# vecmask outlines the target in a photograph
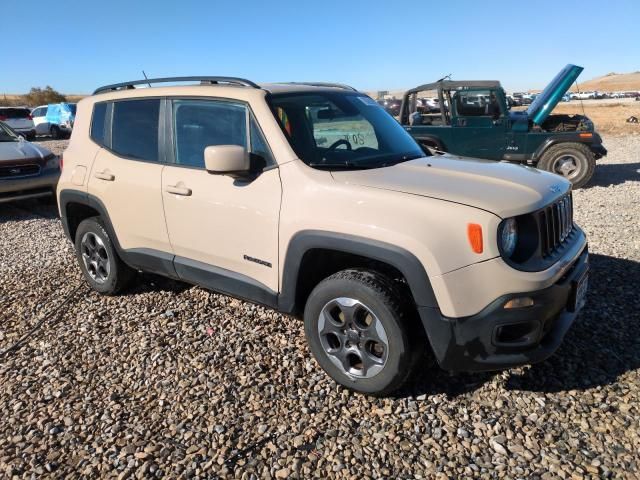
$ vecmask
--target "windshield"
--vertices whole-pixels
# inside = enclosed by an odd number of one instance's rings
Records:
[[[425,152],[401,126],[372,99],[361,94],[348,92],[292,93],[271,96],[271,106],[292,147],[300,159],[312,167],[329,169],[346,168],[356,169],[385,167],[400,162],[425,156]]]
[[[19,140],[18,135],[15,134],[7,125],[2,122],[0,122],[0,142],[4,142],[17,141]]]

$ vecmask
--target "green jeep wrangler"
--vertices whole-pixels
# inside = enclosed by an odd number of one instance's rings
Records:
[[[405,92],[400,112],[400,122],[413,137],[426,147],[463,156],[523,163],[562,175],[578,188],[586,184],[593,174],[596,160],[607,154],[600,136],[595,132],[593,122],[584,115],[550,114],[582,71],[582,67],[569,64],[563,69],[525,111],[510,111],[505,92],[498,81],[440,81],[420,86]],[[438,111],[422,106],[426,103],[422,97],[433,91],[437,92]]]

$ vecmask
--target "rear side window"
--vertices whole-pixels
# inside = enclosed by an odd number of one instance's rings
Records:
[[[91,127],[91,138],[97,143],[102,146],[106,145],[105,144],[105,130],[107,107],[107,103],[105,102],[94,104]]]
[[[28,109],[24,108],[4,108],[0,110],[0,115],[8,119],[25,119],[29,117],[31,113]]]
[[[111,149],[116,153],[122,156],[147,161],[158,161],[158,138],[160,103],[160,99],[142,99],[138,100],[130,100],[113,102],[113,112]]]
[[[236,145],[247,147],[247,108],[243,105],[230,102],[190,100],[175,100],[173,105],[176,164],[200,168],[204,168],[204,151],[207,146],[216,145]]]

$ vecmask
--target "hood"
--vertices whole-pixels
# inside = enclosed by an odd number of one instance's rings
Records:
[[[26,141],[16,141],[14,142],[0,142],[0,164],[15,163],[24,163],[24,161],[28,161],[32,162],[35,160],[37,164],[43,165],[45,157],[51,154],[49,150]]]
[[[538,95],[527,110],[528,117],[536,124],[541,125],[546,119],[583,70],[583,67],[567,64],[546,87],[541,94]]]
[[[331,171],[334,180],[349,184],[381,189],[434,198],[458,203],[485,210],[504,218],[534,211],[550,203],[570,189],[570,183],[559,176],[530,167],[516,164],[467,158],[445,154],[440,156],[425,157],[384,168],[364,170],[344,171]]]

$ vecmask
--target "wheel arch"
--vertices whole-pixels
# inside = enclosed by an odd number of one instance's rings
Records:
[[[410,252],[398,246],[375,240],[341,233],[310,230],[297,233],[289,242],[283,268],[281,290],[278,300],[278,307],[282,312],[298,315],[303,311],[308,295],[318,282],[334,273],[345,268],[364,267],[385,271],[391,274],[400,274],[405,281],[412,298],[417,306],[437,307],[437,301],[425,269],[421,262]]]
[[[435,135],[429,135],[421,134],[421,135],[414,137],[417,142],[422,145],[426,144],[427,145],[432,146],[441,151],[446,151],[446,147],[444,143],[441,138]]]
[[[99,199],[87,193],[74,190],[65,189],[60,192],[59,197],[60,212],[63,229],[68,239],[73,243],[75,242],[75,235],[78,225],[85,219],[94,216],[100,216],[116,250],[120,254],[122,251],[105,206]]]

